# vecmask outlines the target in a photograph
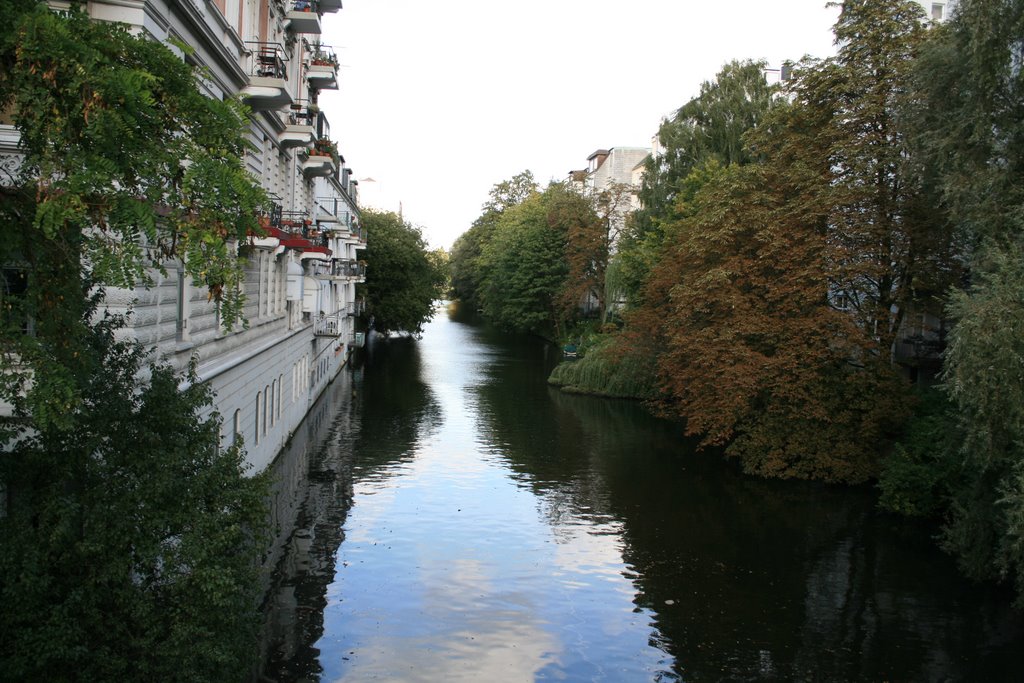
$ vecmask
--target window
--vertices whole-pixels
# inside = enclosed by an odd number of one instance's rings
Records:
[[[278,393],[277,381],[275,379],[272,383],[269,397],[270,407],[270,424],[272,428],[276,421],[277,416],[276,413],[276,404]]]
[[[270,387],[266,386],[263,393],[264,397],[263,406],[263,416],[262,433],[266,434],[267,430],[268,404],[272,401],[272,396],[270,392]]]
[[[176,341],[187,341],[189,337],[188,329],[189,307],[189,294],[188,279],[183,269],[179,268],[177,271],[177,279]]]
[[[233,417],[233,438],[232,445],[238,445],[238,441],[241,434],[241,410],[235,409]]]
[[[935,21],[941,21],[944,19],[945,7],[945,3],[931,3],[931,18]]]
[[[262,406],[262,392],[257,392],[256,401],[254,427],[255,443],[257,446],[260,442],[260,431],[261,423],[260,419]]]

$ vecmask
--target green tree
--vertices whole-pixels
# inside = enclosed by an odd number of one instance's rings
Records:
[[[658,368],[667,402],[707,444],[727,444],[727,453],[741,458],[746,470],[763,475],[859,482],[877,476],[880,458],[908,412],[909,399],[890,362],[890,350],[917,278],[932,273],[925,265],[952,259],[947,240],[933,238],[943,226],[923,204],[905,164],[909,145],[898,121],[905,102],[913,50],[921,38],[920,9],[914,2],[846,1],[835,29],[839,48],[835,59],[802,62],[791,85],[792,104],[781,103],[745,136],[755,163],[731,167],[697,182],[693,201],[675,205],[679,220],[665,228],[666,248],[645,291],[647,310],[639,317],[666,345]]]
[[[80,397],[72,430],[33,419],[28,401],[16,401],[17,436],[0,462],[0,478],[9,488],[6,516],[0,515],[0,669],[5,680],[94,681],[153,680],[182,681],[243,681],[249,676],[258,632],[261,591],[259,558],[266,546],[266,478],[245,476],[241,444],[219,449],[221,416],[210,412],[211,390],[192,375],[179,377],[167,366],[151,365],[141,386],[138,377],[147,352],[138,345],[116,339],[123,320],[107,316],[95,323],[83,321],[84,332],[76,349],[81,361],[74,391]]]
[[[534,193],[523,201],[502,212],[496,223],[493,236],[482,249],[482,300],[485,314],[496,323],[512,330],[532,332],[550,338],[558,338],[563,320],[562,294],[568,270],[565,257],[566,231],[579,217],[582,199],[558,183],[552,183],[541,193]]]
[[[889,505],[904,513],[915,513],[921,501],[945,518],[942,541],[968,575],[978,579],[1002,579],[1016,582],[1018,606],[1024,606],[1024,467],[1021,380],[1021,328],[1024,305],[1024,105],[1021,40],[1024,31],[1024,3],[1019,0],[963,0],[949,23],[931,31],[913,71],[916,105],[908,113],[914,154],[924,172],[932,175],[957,232],[958,256],[968,265],[970,286],[953,294],[949,312],[955,322],[944,361],[944,390],[951,404],[940,439],[931,434],[930,454],[919,454],[912,433],[881,480],[882,490],[902,506]]]
[[[712,159],[723,165],[748,163],[756,157],[743,142],[745,132],[760,124],[773,105],[778,88],[767,83],[764,74],[765,62],[731,61],[712,80],[702,83],[699,96],[690,100],[659,126],[658,138],[662,150],[648,159],[639,197],[642,206],[624,233],[616,268],[630,301],[637,302],[644,280],[658,257],[666,225],[679,217],[677,205],[684,196],[693,194],[687,179],[694,170]]]
[[[524,201],[539,189],[531,172],[527,169],[509,179],[496,184],[490,189],[488,201],[483,205],[483,212],[466,232],[459,236],[453,245],[450,263],[453,296],[470,306],[481,308],[483,295],[481,288],[484,277],[484,269],[481,259],[485,245],[491,240],[500,217],[505,211]]]
[[[0,521],[1,671],[16,680],[227,680],[244,678],[251,663],[260,584],[255,575],[266,513],[263,481],[244,477],[240,449],[218,452],[219,418],[208,415],[210,395],[201,385],[179,392],[180,379],[165,367],[150,367],[148,379],[140,382],[141,349],[115,340],[120,322],[100,318],[96,288],[146,285],[148,269],[175,260],[220,303],[224,322],[238,322],[242,271],[234,246],[253,228],[266,198],[242,165],[248,130],[244,109],[236,102],[206,98],[199,89],[200,74],[163,45],[113,24],[92,21],[74,5],[67,13],[52,13],[43,3],[5,2],[0,40],[0,110],[17,124],[22,156],[18,170],[0,181],[0,256],[6,288],[0,298],[0,398],[14,406],[14,419],[2,422],[0,436],[8,451],[0,461],[0,481],[6,489],[7,515]]]
[[[366,282],[361,286],[367,302],[366,314],[373,317],[375,330],[384,333],[402,331],[417,334],[421,332],[423,323],[430,319],[435,301],[443,297],[448,278],[444,264],[430,253],[420,231],[395,213],[364,210],[361,221],[369,236],[365,257],[367,264]]]
[[[206,284],[222,307],[222,318],[228,325],[240,318],[242,269],[234,245],[258,227],[256,217],[266,197],[245,170],[243,162],[248,124],[238,101],[206,98],[197,86],[200,75],[166,47],[113,24],[93,21],[77,8],[59,16],[38,3],[8,21],[0,58],[0,110],[12,111],[24,156],[16,176],[3,183],[0,217],[9,228],[0,244],[0,261],[24,267],[29,285],[21,298],[7,298],[8,324],[1,331],[4,353],[16,355],[33,380],[26,384],[27,373],[5,374],[7,395],[27,391],[36,422],[58,421],[68,427],[80,399],[72,391],[80,363],[77,352],[88,333],[81,314],[87,303],[83,283],[131,288],[147,281],[147,269],[177,258],[194,281]],[[34,320],[34,335],[22,334],[22,320]]]

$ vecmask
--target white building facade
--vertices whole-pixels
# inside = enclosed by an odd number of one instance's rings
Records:
[[[128,334],[181,370],[197,356],[199,381],[208,382],[215,394],[215,408],[223,417],[222,444],[229,445],[242,439],[254,473],[268,467],[303,419],[312,404],[349,359],[351,350],[362,343],[353,323],[362,310],[354,286],[365,279],[365,265],[359,258],[367,239],[359,223],[358,185],[332,139],[328,117],[316,105],[321,90],[338,89],[338,62],[332,50],[318,41],[325,15],[341,10],[341,0],[99,0],[88,3],[89,14],[99,20],[123,22],[161,42],[174,38],[195,50],[185,59],[207,70],[203,84],[209,97],[241,96],[253,112],[249,135],[252,148],[244,158],[248,170],[273,199],[273,209],[259,219],[264,231],[235,246],[245,261],[245,317],[248,324],[226,331],[205,286],[193,286],[178,262],[166,262],[166,276],[154,270],[151,289],[107,290],[108,308],[131,311]],[[11,125],[0,125],[0,165],[16,166],[18,133]]]

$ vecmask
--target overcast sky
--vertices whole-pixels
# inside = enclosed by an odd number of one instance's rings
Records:
[[[660,121],[698,93],[701,82],[711,79],[731,59],[763,59],[776,68],[786,59],[833,54],[831,27],[839,12],[821,0],[517,0],[345,0],[342,11],[326,16],[322,42],[335,47],[341,63],[339,91],[322,93],[320,101],[342,153],[360,183],[363,204],[398,211],[400,201],[405,219],[421,227],[431,246],[448,248],[478,215],[492,185],[530,169],[541,184],[564,179],[570,170],[586,167],[586,159],[595,149],[619,146],[648,147]]]

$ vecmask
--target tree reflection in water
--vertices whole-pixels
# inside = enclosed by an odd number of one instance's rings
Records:
[[[875,510],[873,491],[749,478],[714,452],[695,453],[677,425],[655,419],[634,403],[565,395],[549,388],[543,380],[560,355],[537,339],[506,335],[456,315],[428,324],[424,340],[394,339],[373,346],[364,375],[342,380],[304,445],[293,443],[294,455],[279,459],[282,484],[280,523],[285,532],[268,616],[267,678],[278,680],[386,676],[459,680],[515,662],[517,674],[533,679],[786,680],[1010,680],[1024,665],[1024,627],[1001,592],[968,585],[921,530],[907,530]]]

